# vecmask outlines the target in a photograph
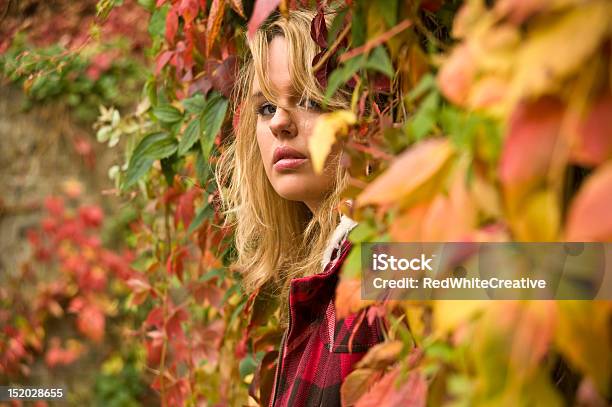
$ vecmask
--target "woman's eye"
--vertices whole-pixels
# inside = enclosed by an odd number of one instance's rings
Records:
[[[321,106],[315,101],[311,99],[306,99],[300,102],[300,106],[304,107],[305,109],[312,110],[320,110],[321,108]]]
[[[276,110],[276,106],[273,105],[269,103],[265,103],[258,108],[258,114],[265,116],[272,115],[274,114]]]

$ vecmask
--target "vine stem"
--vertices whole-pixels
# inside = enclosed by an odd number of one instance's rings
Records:
[[[166,404],[165,386],[164,382],[165,364],[165,360],[167,349],[167,344],[168,340],[166,332],[167,316],[167,288],[164,288],[163,307],[163,320],[164,340],[162,346],[160,364],[160,389],[161,395],[162,407],[166,407],[167,403]]]
[[[317,63],[313,68],[313,72],[316,72],[321,69],[324,65],[334,53],[340,44],[348,34],[351,28],[351,23],[349,22],[328,50]]]
[[[400,23],[389,30],[382,34],[377,37],[370,40],[363,45],[359,47],[355,48],[348,52],[344,54],[339,58],[339,62],[345,62],[345,61],[361,54],[369,52],[370,50],[387,41],[391,38],[408,28],[412,25],[412,20],[406,19]]]

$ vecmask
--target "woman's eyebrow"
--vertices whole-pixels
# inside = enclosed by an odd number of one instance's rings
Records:
[[[265,97],[261,91],[259,91],[251,95],[251,98],[254,99],[263,98]]]

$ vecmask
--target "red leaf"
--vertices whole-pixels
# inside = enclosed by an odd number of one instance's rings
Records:
[[[162,306],[158,306],[150,311],[144,323],[148,326],[154,326],[159,329],[161,329],[163,325],[164,321],[163,316],[163,308]]]
[[[166,269],[168,274],[176,274],[178,278],[182,281],[183,277],[183,263],[184,259],[188,254],[188,250],[184,247],[173,250],[166,263]]]
[[[178,12],[183,18],[186,24],[190,24],[196,17],[198,13],[199,9],[197,0],[181,0],[180,4],[178,8]]]
[[[233,89],[235,83],[238,70],[238,64],[236,56],[232,55],[225,59],[219,64],[215,68],[210,75],[212,86],[226,97],[229,98]]]
[[[612,162],[609,162],[600,168],[588,178],[573,201],[569,210],[566,237],[566,241],[608,241],[612,240],[612,213],[610,210],[610,202],[612,202]]]
[[[157,57],[156,67],[155,71],[155,75],[158,75],[159,73],[168,62],[174,54],[174,51],[165,51]]]
[[[328,48],[327,39],[328,33],[324,14],[323,9],[320,9],[314,18],[311,23],[311,29],[310,34],[312,39],[322,48]]]
[[[103,339],[105,326],[105,316],[101,309],[96,306],[89,304],[83,308],[77,317],[77,327],[80,332],[95,342],[99,342]]]
[[[517,190],[526,191],[548,173],[553,158],[553,154],[558,143],[562,141],[559,135],[560,127],[564,112],[564,106],[559,100],[552,98],[543,98],[534,102],[522,104],[517,107],[509,121],[508,131],[505,140],[499,167],[500,177],[506,191],[512,193]]]
[[[259,27],[270,15],[278,6],[280,4],[280,0],[257,0],[254,7],[253,13],[249,21],[248,26],[248,37],[251,39]]]
[[[62,217],[64,213],[64,200],[60,197],[49,196],[45,200],[45,204],[44,202],[45,207],[50,215],[57,217]]]
[[[145,345],[147,353],[147,364],[150,366],[155,367],[160,364],[161,358],[161,353],[163,345],[163,333],[160,335],[153,335],[153,339],[149,339],[145,340]],[[158,331],[154,331],[149,333],[150,334],[160,332]]]
[[[384,376],[380,381],[376,382],[368,392],[358,400],[355,407],[378,407],[382,406],[389,407],[418,407],[426,405],[427,393],[427,384],[423,376],[417,371],[411,371],[406,382],[396,386],[396,380],[398,379],[401,367],[397,367]]]
[[[192,188],[192,189],[181,195],[178,200],[174,218],[175,227],[178,227],[179,223],[182,222],[183,228],[187,229],[191,223],[194,215],[194,199],[199,195],[199,190]]]
[[[183,335],[183,331],[181,327],[181,322],[182,322],[188,319],[188,315],[186,311],[182,308],[176,308],[172,313],[167,321],[166,326],[166,332],[169,338],[178,336]]]
[[[593,166],[601,164],[612,157],[612,119],[612,95],[608,94],[596,101],[588,114],[578,127],[578,132],[576,142],[572,149],[572,161],[585,166]]]
[[[79,216],[82,221],[87,227],[96,228],[102,224],[104,216],[102,209],[97,206],[91,205],[89,206],[83,206],[79,208]]]
[[[178,15],[175,9],[173,7],[168,13],[166,19],[165,37],[168,44],[173,44],[175,39],[178,28]]]
[[[60,339],[54,336],[50,341],[50,346],[45,355],[45,363],[51,368],[61,365],[67,365],[72,363],[78,359],[83,350],[83,345],[73,340],[69,342],[66,348],[61,347]]]

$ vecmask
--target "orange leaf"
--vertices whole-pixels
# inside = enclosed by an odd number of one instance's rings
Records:
[[[371,348],[360,362],[359,361],[358,367],[366,367],[376,369],[383,369],[397,361],[400,353],[404,346],[402,341],[397,340],[395,341],[389,341],[378,344]]]
[[[438,75],[437,81],[443,94],[447,99],[456,104],[463,105],[467,102],[474,79],[477,71],[474,54],[468,44],[462,44],[454,49],[451,54],[449,59],[442,67]]]
[[[77,327],[80,332],[95,342],[101,342],[104,336],[105,322],[105,316],[101,309],[96,306],[89,304],[84,307],[77,315]]]
[[[438,184],[436,180],[438,175],[442,175],[453,155],[454,151],[448,139],[439,138],[422,141],[400,155],[383,174],[366,187],[356,200],[357,206],[364,206],[370,204],[387,204],[402,201],[405,207],[409,203],[413,203],[420,200],[436,191]]]
[[[242,4],[242,0],[230,0],[230,4],[231,8],[243,18],[246,18],[244,12],[243,6]]]
[[[610,241],[612,238],[612,213],[610,210],[610,202],[612,202],[612,162],[610,162],[600,168],[588,178],[573,201],[570,208],[568,217],[566,233],[566,240],[571,241]]]
[[[352,279],[342,278],[336,289],[336,302],[335,300],[337,319],[344,318],[351,314],[356,312],[374,302],[373,301],[361,299],[361,281],[357,279]]]
[[[207,54],[210,54],[215,41],[219,34],[224,14],[225,8],[225,0],[213,0],[212,3],[207,20]]]
[[[378,407],[382,406],[389,407],[400,407],[411,406],[409,407],[425,406],[427,398],[427,383],[424,377],[417,371],[409,372],[406,382],[400,383],[397,387],[396,382],[400,374],[401,367],[398,366],[384,376],[381,380],[374,384],[370,390],[355,404],[355,407]]]
[[[347,376],[341,386],[341,404],[343,407],[354,406],[358,400],[371,386],[375,382],[381,377],[382,372],[374,369],[356,369]]]

